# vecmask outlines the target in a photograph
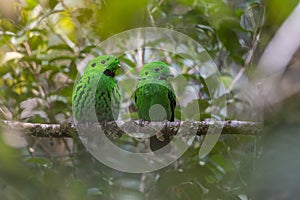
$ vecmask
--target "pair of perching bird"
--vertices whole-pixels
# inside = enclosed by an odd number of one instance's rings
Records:
[[[115,56],[109,55],[103,55],[93,59],[88,63],[84,73],[75,85],[72,97],[73,103],[73,109],[74,117],[81,122],[90,122],[113,121],[118,117],[121,96],[117,82],[114,78],[116,70],[121,67],[119,61]],[[152,62],[145,65],[141,70],[138,76],[139,81],[135,93],[135,101],[139,119],[146,121],[162,121],[166,120],[170,121],[174,121],[174,112],[176,104],[176,97],[172,86],[167,79],[171,74],[169,66],[163,62]],[[155,151],[161,149],[170,143],[170,136],[165,134],[161,138],[156,135],[150,136],[150,150]],[[95,115],[91,112],[96,112],[97,119],[93,119]]]

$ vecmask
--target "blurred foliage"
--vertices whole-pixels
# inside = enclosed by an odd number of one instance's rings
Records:
[[[110,36],[132,28],[152,26],[165,27],[184,33],[198,42],[208,51],[219,68],[226,92],[228,114],[223,116],[229,119],[256,120],[257,116],[253,111],[250,104],[238,95],[239,91],[234,79],[241,69],[249,67],[254,58],[250,56],[263,23],[264,7],[260,0],[175,0],[126,1],[116,0],[107,1],[103,0],[12,0],[6,1],[2,0],[0,6],[0,117],[4,119],[28,122],[55,123],[71,121],[72,107],[71,96],[74,82],[78,73],[77,64],[94,50],[95,46]],[[71,145],[63,139],[58,140],[48,139],[42,141],[37,138],[26,138],[25,144],[16,147],[15,142],[7,139],[7,135],[12,133],[8,130],[3,130],[0,139],[0,199],[37,199],[42,195],[46,199],[248,199],[247,190],[253,167],[257,146],[255,137],[243,136],[222,136],[211,153],[201,160],[198,155],[201,138],[197,138],[186,153],[175,163],[159,171],[142,174],[128,174],[111,169],[97,162],[86,152],[78,139],[74,138]],[[201,120],[211,117],[208,113],[212,110],[209,92],[205,83],[207,79],[196,74],[184,64],[184,61],[172,54],[168,59],[163,52],[160,56],[169,62],[177,62],[181,73],[192,84],[199,86],[199,99],[196,100],[204,111]],[[138,71],[136,56],[137,52],[133,52],[133,56],[123,55],[121,61],[128,69]],[[267,9],[270,19],[281,5],[280,1]],[[176,116],[180,117],[180,113],[176,112]],[[124,140],[124,146],[129,141]]]
[[[282,101],[265,110],[268,122],[263,132],[261,143],[261,146],[263,153],[257,161],[255,176],[252,179],[250,186],[251,196],[255,199],[276,199],[280,200],[287,199],[298,199],[300,195],[299,186],[299,182],[300,176],[298,172],[300,166],[300,162],[298,158],[300,154],[299,145],[300,140],[299,136],[300,126],[299,100],[300,97],[299,92]],[[269,109],[274,110],[271,114]]]

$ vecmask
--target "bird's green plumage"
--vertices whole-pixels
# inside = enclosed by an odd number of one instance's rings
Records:
[[[115,56],[106,55],[100,56],[93,59],[88,63],[83,75],[79,79],[74,88],[72,97],[73,103],[73,111],[75,119],[79,122],[87,122],[108,121],[112,121],[116,119],[118,115],[121,96],[117,83],[114,77],[116,70],[120,67],[119,60]]]
[[[136,105],[139,117],[144,120],[149,121],[162,121],[166,120],[170,121],[174,121],[174,111],[176,104],[176,97],[172,86],[167,79],[171,74],[170,70],[168,65],[162,62],[152,62],[145,65],[141,70],[138,77],[139,81],[137,88],[135,92],[135,97]],[[158,140],[156,136],[150,137],[150,147],[153,151],[158,150],[166,145],[170,142],[170,138],[166,135],[164,141]]]

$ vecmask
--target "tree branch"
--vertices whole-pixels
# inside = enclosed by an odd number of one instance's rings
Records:
[[[107,122],[105,127],[105,131],[112,132],[112,134],[117,135],[127,134],[128,133],[153,132],[153,130],[160,130],[164,129],[167,134],[173,135],[177,133],[179,129],[187,131],[182,131],[187,133],[182,135],[189,135],[189,133],[195,133],[200,136],[201,135],[205,135],[207,133],[209,126],[215,125],[219,126],[223,126],[222,132],[221,134],[251,135],[257,135],[262,129],[262,124],[257,122],[239,121],[189,121],[167,122],[150,122],[152,123],[130,120],[132,121],[125,121]],[[86,124],[79,125],[77,126],[73,124],[68,123],[58,124],[48,124],[28,123],[7,121],[3,121],[4,124],[13,129],[25,129],[25,134],[36,137],[52,137],[54,138],[71,137],[75,136],[77,132],[77,128],[86,126]],[[102,126],[98,123],[91,124],[90,122],[89,127],[93,127],[93,129],[98,129]]]

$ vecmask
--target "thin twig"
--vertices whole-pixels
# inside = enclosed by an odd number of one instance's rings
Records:
[[[151,13],[151,14],[155,12],[160,5],[164,2],[164,0],[160,0],[156,6],[150,11]]]
[[[261,34],[262,30],[262,28],[258,27],[254,32],[252,40],[252,46],[248,53],[249,53],[246,59],[245,60],[243,68],[242,66],[241,68],[229,87],[228,91],[230,92],[236,84],[240,79],[244,73],[247,68],[251,65],[254,57],[254,52],[256,51]],[[263,12],[261,20],[261,23],[263,23],[264,19],[264,9]]]
[[[145,186],[146,178],[146,174],[144,173],[142,173],[139,187],[139,191],[143,193],[145,192]]]

